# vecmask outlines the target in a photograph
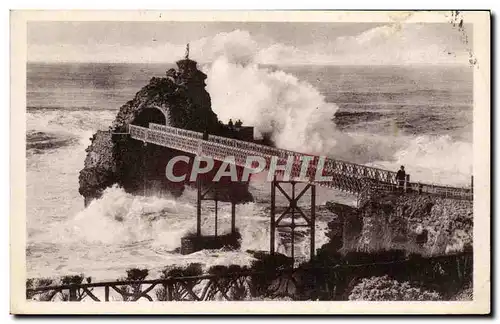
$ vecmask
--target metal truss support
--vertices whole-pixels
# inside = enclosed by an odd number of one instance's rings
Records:
[[[216,194],[214,199],[208,199],[204,197],[212,190],[217,190],[213,187],[217,184],[214,182],[208,186],[204,192],[203,190],[202,181],[199,177],[196,182],[197,190],[197,215],[196,220],[197,236],[201,236],[201,206],[203,200],[213,200],[215,204],[215,220],[214,233],[217,238],[218,232],[218,200]],[[231,201],[231,233],[235,235],[236,229],[236,203],[233,201]]]
[[[271,205],[270,244],[270,253],[275,254],[276,245],[275,242],[276,230],[279,228],[290,228],[291,240],[291,257],[293,261],[295,258],[295,228],[300,227],[308,227],[310,230],[310,259],[314,258],[315,252],[315,201],[316,189],[314,184],[307,183],[303,189],[296,195],[296,181],[278,181],[275,179],[271,184]],[[277,217],[276,212],[276,188],[287,199],[288,205],[282,214]],[[298,202],[304,195],[308,191],[310,191],[310,211],[307,216],[302,207],[298,207]],[[291,190],[290,195],[282,186],[283,183],[289,183],[291,186]],[[296,222],[302,220],[306,222],[298,222]]]

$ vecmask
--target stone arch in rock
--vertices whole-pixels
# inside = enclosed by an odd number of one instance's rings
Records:
[[[134,119],[131,124],[144,127],[149,127],[149,123],[154,123],[163,125],[167,125],[168,117],[168,113],[166,109],[156,106],[148,106],[141,110],[139,114]]]

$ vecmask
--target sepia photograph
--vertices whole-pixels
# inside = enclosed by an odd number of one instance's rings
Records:
[[[12,163],[11,260],[11,312],[16,314],[113,313],[150,314],[227,313],[307,314],[352,313],[453,313],[486,314],[490,312],[490,15],[488,11],[381,12],[208,12],[12,11],[11,16],[11,159]]]

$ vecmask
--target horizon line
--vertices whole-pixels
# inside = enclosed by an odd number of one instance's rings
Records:
[[[363,64],[341,63],[316,63],[312,62],[308,63],[307,62],[290,64],[270,63],[257,63],[254,64],[265,66],[281,66],[285,67],[302,66],[391,66],[410,67],[414,66],[418,67],[427,66],[437,67],[435,66],[450,67],[471,67],[471,63],[459,63],[455,62],[451,63],[419,63],[397,64],[385,64],[369,63]],[[175,66],[176,62],[137,62],[135,61],[127,62],[97,61],[26,61],[27,64],[49,64],[54,65],[61,64],[120,64],[125,65],[130,64],[143,64],[166,65],[171,64]],[[195,61],[200,64],[210,64],[214,62],[201,62]]]

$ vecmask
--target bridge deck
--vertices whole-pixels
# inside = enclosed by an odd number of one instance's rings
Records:
[[[364,194],[368,188],[387,191],[394,190],[397,184],[395,172],[324,157],[323,176],[332,176],[332,181],[315,181],[316,166],[321,163],[320,157],[296,152],[213,135],[209,135],[207,140],[203,140],[203,133],[167,126],[150,123],[149,128],[129,124],[129,131],[132,138],[138,140],[194,154],[209,157],[222,162],[227,156],[234,156],[236,165],[244,167],[248,156],[258,156],[266,159],[266,167],[269,167],[272,157],[278,157],[278,165],[285,165],[289,157],[293,157],[293,161],[291,173],[291,178],[298,178],[301,171],[302,158],[307,157],[312,160],[307,171],[307,180],[322,186],[333,188],[356,194]],[[472,188],[463,188],[411,182],[406,185],[410,190],[419,191],[429,194],[458,199],[465,199],[472,200],[473,195]]]

